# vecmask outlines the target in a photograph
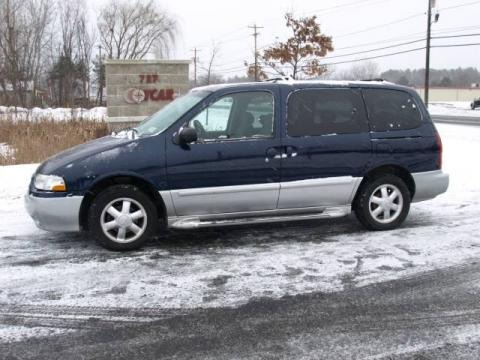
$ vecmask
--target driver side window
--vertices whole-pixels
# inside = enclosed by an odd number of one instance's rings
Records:
[[[219,99],[194,117],[190,122],[188,126],[195,129],[200,140],[244,139],[247,138],[266,138],[273,137],[274,101],[272,93],[264,91],[255,91],[251,92],[242,92],[228,95]]]
[[[218,100],[205,109],[191,120],[189,126],[196,129],[199,139],[208,140],[225,137],[227,133],[228,124],[232,109],[233,103],[233,98],[229,96]]]

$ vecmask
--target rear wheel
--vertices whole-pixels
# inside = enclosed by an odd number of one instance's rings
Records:
[[[360,190],[354,205],[354,210],[357,217],[362,224],[367,228],[371,230],[389,230],[398,227],[405,219],[408,214],[410,206],[411,198],[410,192],[402,179],[394,175],[383,175],[365,184]]]
[[[136,187],[131,185],[117,185],[108,188],[102,192],[94,199],[89,211],[89,217],[88,219],[90,232],[100,245],[108,249],[117,251],[138,249],[143,245],[146,240],[154,234],[157,227],[158,219],[156,208],[148,196]]]

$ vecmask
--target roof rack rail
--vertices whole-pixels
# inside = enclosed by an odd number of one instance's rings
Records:
[[[292,77],[288,76],[284,76],[282,77],[278,77],[270,78],[262,81],[265,82],[270,82],[275,83],[279,81],[290,81],[295,80]]]
[[[386,80],[382,78],[373,78],[369,79],[363,79],[360,81],[365,81],[380,82],[386,82]]]

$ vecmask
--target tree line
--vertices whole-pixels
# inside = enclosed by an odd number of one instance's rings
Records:
[[[156,57],[165,57],[175,42],[178,27],[175,18],[157,5],[154,0],[109,0],[100,10],[96,22],[92,22],[85,0],[66,1],[62,0],[0,0],[0,91],[0,100],[2,104],[27,107],[46,105],[71,107],[76,106],[90,106],[94,102],[101,103],[104,81],[103,60],[108,59],[141,59],[150,54]],[[94,92],[97,96],[92,99]]]
[[[469,87],[473,84],[480,84],[480,73],[476,68],[470,67],[465,68],[447,69],[430,69],[430,85],[436,87]],[[407,69],[405,70],[387,70],[379,75],[386,80],[394,82],[403,85],[415,87],[424,87],[425,69]]]

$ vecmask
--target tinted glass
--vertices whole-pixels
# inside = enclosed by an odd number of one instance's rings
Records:
[[[359,91],[350,89],[317,89],[313,90],[305,90],[297,91],[291,94],[288,101],[288,110],[287,131],[288,135],[293,137],[304,136],[312,136],[368,132],[368,127],[363,102]]]
[[[273,95],[267,92],[243,92],[224,96],[210,105],[191,120],[189,126],[194,127],[197,131],[200,140],[207,140],[236,139],[258,137],[273,137],[273,120],[274,102]]]
[[[196,91],[194,90],[176,99],[157,112],[146,119],[138,126],[136,128],[140,136],[157,134],[162,132],[175,122],[188,111],[197,104],[208,96],[211,92],[201,91]]]
[[[421,125],[421,117],[420,112],[412,97],[406,92],[394,90],[376,89],[364,89],[364,96],[368,112],[371,130],[375,132],[380,132],[398,130],[405,130],[417,128]]]

